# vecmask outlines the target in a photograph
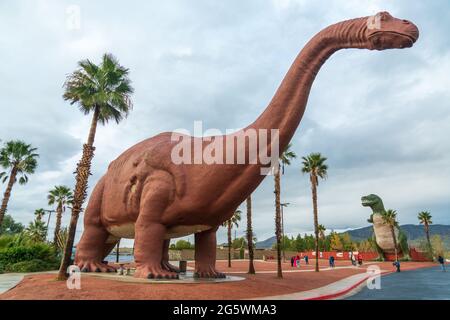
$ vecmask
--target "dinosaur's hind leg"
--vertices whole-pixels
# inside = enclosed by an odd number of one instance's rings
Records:
[[[104,256],[105,248],[109,234],[103,226],[100,217],[104,181],[101,179],[94,189],[85,212],[84,223],[84,230],[81,238],[76,248],[75,264],[79,267],[81,271],[88,272],[92,271],[101,272],[106,272],[115,271],[115,268],[102,263]]]

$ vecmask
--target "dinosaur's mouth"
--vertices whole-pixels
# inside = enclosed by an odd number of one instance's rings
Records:
[[[368,206],[372,204],[372,201],[371,201],[367,199],[362,199],[361,203],[362,203],[363,206]]]
[[[417,40],[417,36],[416,35],[406,34],[408,33],[403,33],[392,31],[376,31],[378,32],[374,32],[370,37],[371,37],[382,34],[389,34],[406,38],[410,39],[413,43]]]
[[[417,39],[418,35],[414,34],[405,33],[401,33],[393,31],[379,31],[375,32],[369,36],[370,41],[371,41],[375,48],[379,49],[394,48],[408,48],[413,46]],[[385,41],[384,39],[380,36],[385,35]]]

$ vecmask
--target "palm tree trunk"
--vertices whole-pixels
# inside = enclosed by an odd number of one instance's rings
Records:
[[[117,243],[116,250],[116,263],[119,263],[119,257],[120,253],[119,250],[120,252],[119,246],[120,248],[120,239]]]
[[[275,172],[274,176],[275,182],[275,207],[276,211],[275,218],[276,235],[277,261],[277,276],[278,278],[282,278],[281,254],[281,227],[280,192],[280,172],[279,168]]]
[[[318,226],[319,225],[318,220],[318,215],[317,194],[317,177],[313,174],[312,173],[311,180],[312,195],[313,205],[314,222],[315,242],[315,253],[316,257],[315,264],[315,271],[319,273],[319,246],[318,239],[319,235]]]
[[[286,262],[285,252],[286,248],[286,242],[284,230],[284,210],[280,203],[281,219],[281,230],[282,248],[282,254],[283,262]],[[280,175],[280,179],[281,181],[281,177]],[[281,182],[280,183],[281,185]]]
[[[94,113],[92,118],[91,125],[88,137],[87,144],[88,145],[92,147],[95,139],[95,137],[98,121],[100,109],[97,106],[94,110]]]
[[[395,257],[396,261],[398,261],[398,257],[397,240],[396,238],[394,226],[391,226],[391,231],[393,238],[394,243]]]
[[[231,252],[232,238],[231,231],[232,227],[231,220],[229,220],[228,223],[228,267],[231,268]]]
[[[248,244],[249,260],[249,269],[248,273],[251,274],[255,274],[254,261],[253,241],[252,220],[252,211],[251,196],[249,196],[246,201],[247,209],[247,240]]]
[[[68,235],[66,244],[57,279],[59,280],[63,280],[67,279],[67,268],[69,267],[75,238],[76,230],[79,214],[81,212],[83,203],[87,196],[87,188],[88,178],[91,173],[90,172],[91,163],[94,153],[95,148],[93,146],[99,114],[99,108],[96,106],[92,120],[87,143],[83,145],[83,152],[82,157],[77,166],[76,173],[76,183],[74,192],[72,212],[71,218],[69,226]]]
[[[1,228],[3,221],[5,215],[7,210],[7,206],[11,195],[12,188],[16,180],[17,170],[18,169],[14,166],[11,171],[9,178],[7,187],[4,193],[4,195],[0,209],[0,228]]]
[[[429,230],[429,225],[426,223],[424,224],[426,235],[428,247],[428,249],[431,256],[433,253],[432,247],[430,239]]]
[[[54,233],[54,238],[53,243],[56,248],[58,244],[58,241],[57,241],[60,230],[61,225],[62,213],[62,205],[63,204],[59,203],[56,210],[56,221]],[[61,249],[63,248],[58,248]]]

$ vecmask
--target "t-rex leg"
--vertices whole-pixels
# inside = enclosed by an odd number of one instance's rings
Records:
[[[195,271],[194,276],[201,278],[225,278],[225,274],[216,270],[215,268],[216,256],[216,235],[217,227],[212,229],[201,232],[195,234]]]
[[[139,215],[135,225],[135,254],[136,268],[135,277],[144,278],[178,278],[177,273],[163,269],[161,264],[163,257],[163,245],[166,232],[166,228],[161,222],[164,211],[169,203],[174,192],[172,178],[165,173],[161,172],[160,174],[156,174],[145,184],[142,195]]]
[[[103,191],[103,180],[100,180],[94,189],[88,205],[85,212],[84,229],[82,236],[76,248],[75,264],[79,267],[81,271],[86,272],[94,271],[97,272],[104,272],[115,271],[115,268],[102,263],[105,245],[109,236],[109,234],[101,223],[100,215],[101,209],[101,202]]]
[[[168,240],[164,240],[163,247],[163,257],[161,263],[163,269],[170,271],[179,273],[180,272],[179,268],[178,268],[174,266],[169,263],[169,251],[170,239],[166,239]]]

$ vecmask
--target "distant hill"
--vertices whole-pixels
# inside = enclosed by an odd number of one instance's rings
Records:
[[[424,229],[423,225],[406,224],[399,226],[407,236],[408,241],[415,241],[425,237]],[[371,237],[373,233],[373,227],[371,226],[346,231],[351,237],[352,241],[360,241],[365,240]],[[447,239],[450,238],[450,225],[435,224],[430,226],[430,235],[439,235],[442,237]],[[261,249],[272,248],[272,247],[276,240],[276,236],[274,236],[264,240],[256,243],[256,248]]]
[[[424,227],[421,225],[406,224],[399,226],[406,235],[409,241],[417,240],[425,237]],[[367,227],[361,228],[347,231],[351,237],[353,241],[359,241],[364,240],[372,236],[373,232],[372,225]],[[430,225],[430,235],[440,235],[441,237],[445,237],[450,236],[450,225],[434,224],[436,225]]]
[[[268,249],[272,248],[273,245],[276,241],[276,236],[274,236],[262,241],[256,242],[256,249]]]

